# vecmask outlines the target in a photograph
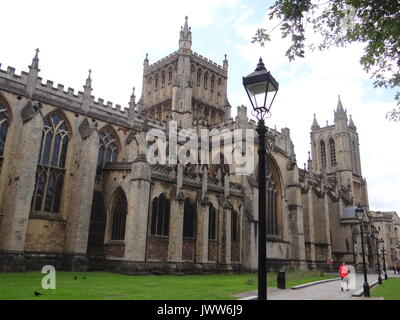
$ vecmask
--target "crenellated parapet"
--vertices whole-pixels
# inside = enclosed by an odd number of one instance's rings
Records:
[[[36,100],[79,113],[86,113],[83,109],[84,92],[76,90],[70,87],[66,88],[63,84],[59,84],[55,85],[54,81],[48,80],[45,83],[41,77],[37,77],[36,85],[32,98]],[[9,66],[6,70],[1,69],[1,63],[0,66],[0,89],[2,89],[23,96],[29,97],[30,95],[27,89],[27,85],[29,77],[29,73],[24,71],[21,72],[21,74],[17,74],[15,68]],[[96,113],[101,117],[108,117],[110,115],[119,120],[120,123],[128,121],[128,106],[124,107],[118,104],[114,104],[101,98],[96,98],[90,95],[88,112],[94,117]]]
[[[199,54],[195,52],[192,52],[191,58],[192,62],[194,62],[199,64],[208,68],[212,71],[221,75],[225,77],[227,77],[227,71],[220,65],[219,65],[211,60],[206,58]]]
[[[158,71],[162,69],[166,66],[171,64],[177,61],[178,57],[178,51],[176,51],[159,60],[145,68],[144,69],[144,76],[146,76],[154,72]]]

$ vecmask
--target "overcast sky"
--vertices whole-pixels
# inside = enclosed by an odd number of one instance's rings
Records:
[[[88,69],[92,69],[93,95],[126,107],[134,85],[138,99],[141,94],[143,61],[147,52],[151,64],[177,50],[180,28],[184,23],[184,17],[188,15],[193,37],[192,50],[220,64],[227,53],[229,64],[228,97],[232,107],[232,116],[236,115],[236,106],[249,103],[242,85],[242,78],[254,70],[260,56],[264,59],[265,64],[281,85],[272,110],[272,117],[267,120],[267,126],[280,128],[289,127],[294,144],[299,167],[302,168],[310,148],[310,129],[314,112],[321,127],[332,123],[339,93],[344,106],[352,116],[359,133],[363,176],[367,179],[371,210],[395,210],[400,212],[400,198],[397,193],[400,188],[400,176],[398,142],[400,123],[393,123],[385,119],[386,113],[394,107],[394,92],[381,89],[373,89],[372,82],[359,64],[362,45],[355,45],[348,48],[333,49],[323,52],[306,52],[306,58],[289,63],[284,54],[288,44],[277,33],[273,34],[273,40],[264,48],[250,42],[257,28],[266,25],[265,9],[271,1],[218,0],[186,1],[171,0],[167,1],[94,1],[15,0],[2,2],[0,54],[1,69],[5,70],[9,66],[15,67],[17,75],[23,70],[27,71],[35,52],[35,47],[40,49],[40,75],[44,82],[51,79],[55,86],[59,83],[81,91],[88,74]]]

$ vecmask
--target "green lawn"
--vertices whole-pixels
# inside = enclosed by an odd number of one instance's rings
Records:
[[[0,273],[0,300],[34,299],[41,300],[68,300],[72,299],[87,300],[141,300],[166,299],[177,300],[181,299],[216,300],[235,299],[232,294],[257,290],[257,274],[240,274],[230,275],[226,274],[204,275],[190,275],[180,276],[164,275],[160,276],[152,275],[137,276],[131,275],[126,275],[104,272],[76,273],[58,271],[56,275],[56,290],[44,290],[41,286],[41,281],[44,275],[39,272],[17,273]],[[302,271],[287,273],[287,288],[299,284],[323,279],[332,278],[332,276],[322,275],[318,272]],[[276,274],[268,274],[268,285],[276,288]],[[34,294],[35,290],[43,294],[37,298]]]
[[[373,288],[371,292],[371,296],[376,297],[382,297],[386,300],[400,300],[400,278],[390,278],[387,280],[383,280],[383,284],[382,285],[378,285]]]

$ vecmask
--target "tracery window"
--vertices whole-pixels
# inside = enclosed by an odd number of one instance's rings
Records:
[[[333,139],[330,139],[329,141],[330,149],[331,165],[334,166],[336,165],[336,158],[335,143]]]
[[[36,183],[32,206],[33,211],[51,213],[59,213],[61,200],[62,191],[65,175],[65,167],[67,151],[69,139],[69,129],[63,117],[57,113],[53,113],[44,118],[44,125],[36,175]]]
[[[119,150],[118,149],[117,138],[115,134],[110,127],[104,127],[99,133],[99,149],[97,167],[97,174],[101,174],[102,168],[106,162],[116,162],[117,160]]]
[[[326,151],[325,142],[322,140],[321,139],[320,146],[321,163],[321,164],[324,169],[326,166]]]
[[[112,225],[111,240],[124,240],[125,238],[126,219],[127,215],[127,200],[125,194],[121,188],[120,188],[115,192],[112,210]]]
[[[208,88],[208,72],[206,72],[204,76],[204,89],[207,90]]]
[[[209,205],[209,226],[208,239],[211,240],[216,240],[217,238],[217,214],[215,209],[211,203]]]
[[[183,237],[190,238],[195,238],[196,216],[196,209],[194,204],[187,198],[185,199],[184,208],[183,231]]]
[[[152,204],[151,228],[150,233],[157,236],[169,236],[169,228],[170,206],[170,202],[163,193],[160,196],[153,199]]]
[[[8,110],[2,103],[0,99],[0,168],[2,167],[4,159],[4,151],[7,135],[10,122],[8,114]]]
[[[277,167],[270,158],[267,157],[265,165],[266,189],[266,212],[267,234],[271,235],[282,236],[282,190],[279,176],[279,172]],[[258,172],[257,175],[258,178]]]

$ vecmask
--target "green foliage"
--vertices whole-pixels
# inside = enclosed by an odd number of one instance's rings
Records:
[[[305,45],[306,41],[305,30],[306,25],[311,25],[315,33],[319,33],[322,37],[321,42],[308,44],[311,50],[323,50],[333,46],[342,47],[354,42],[364,43],[365,47],[360,62],[366,72],[371,73],[371,78],[375,78],[374,87],[395,88],[400,86],[400,1],[394,0],[330,0],[326,1],[296,0],[277,0],[268,10],[270,20],[277,18],[280,23],[269,31],[262,28],[257,30],[252,42],[260,43],[261,46],[265,46],[267,41],[271,40],[271,32],[280,25],[282,38],[291,37],[291,43],[285,54],[291,62],[297,57],[303,58],[305,54]],[[394,109],[386,116],[391,120],[400,120],[400,109]],[[394,96],[398,107],[400,104],[400,91]]]

